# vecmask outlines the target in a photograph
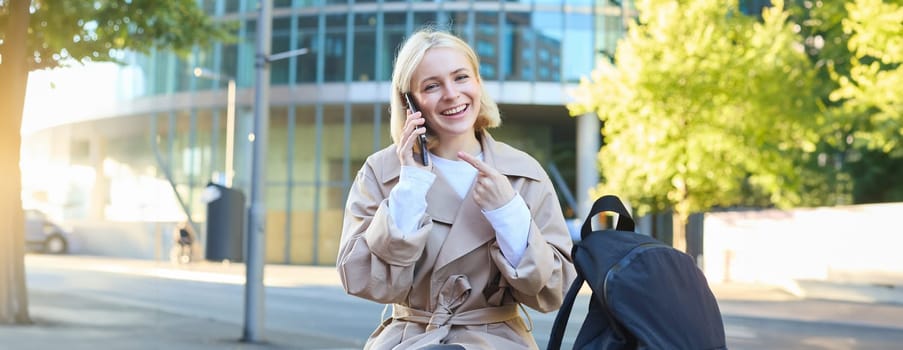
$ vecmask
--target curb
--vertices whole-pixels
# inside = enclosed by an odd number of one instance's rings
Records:
[[[903,285],[883,284],[843,283],[815,280],[795,280],[792,286],[785,288],[788,292],[801,298],[812,299],[820,299],[844,301],[860,303],[879,303],[903,305]]]

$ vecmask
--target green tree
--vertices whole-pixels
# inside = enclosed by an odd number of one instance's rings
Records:
[[[813,116],[819,137],[815,152],[805,154],[798,160],[800,173],[804,174],[801,191],[804,195],[799,205],[808,206],[823,206],[850,202],[849,189],[853,179],[844,171],[846,162],[855,150],[846,141],[852,129],[842,108],[842,103],[830,99],[829,95],[839,86],[831,77],[836,72],[849,72],[850,51],[846,48],[850,36],[845,34],[841,24],[847,13],[843,2],[837,1],[811,1],[795,0],[788,8],[790,15],[790,21],[796,23],[806,53],[815,72],[815,77],[811,91],[811,98],[815,101],[817,108]]]
[[[892,72],[899,66],[899,54],[894,60],[892,50],[899,53],[901,20],[898,0],[895,5],[880,1],[834,2],[797,0],[791,8],[791,21],[798,23],[804,46],[818,77],[811,92],[820,106],[816,116],[820,137],[816,151],[801,160],[801,171],[814,175],[806,177],[803,205],[811,206],[896,201],[903,200],[903,186],[896,179],[903,164],[903,148],[899,147],[899,122],[900,94],[896,91],[878,91],[890,89],[900,80],[899,73]],[[886,62],[881,60],[876,57],[886,57]]]
[[[91,62],[119,62],[125,51],[147,52],[154,47],[186,54],[197,45],[205,45],[213,39],[228,39],[230,34],[225,24],[215,23],[199,8],[195,0],[105,0],[83,1],[55,0],[0,0],[0,100],[0,173],[4,174],[0,186],[0,324],[30,323],[24,267],[24,221],[21,198],[21,175],[19,167],[21,137],[20,133],[28,71]]]
[[[695,1],[637,0],[639,18],[616,48],[615,65],[604,65],[582,82],[574,94],[575,102],[568,106],[573,116],[594,110],[602,121],[603,144],[599,154],[602,181],[596,191],[620,195],[631,203],[637,214],[673,209],[675,247],[685,249],[685,224],[690,213],[717,207],[770,204],[787,207],[800,201],[799,185],[802,181],[794,160],[814,149],[812,110],[817,109],[809,96],[814,74],[781,1],[764,10],[761,20],[739,13],[737,1],[701,0]]]
[[[846,171],[853,180],[851,195],[855,202],[882,202],[903,200],[903,186],[899,185],[899,170],[903,165],[903,92],[899,87],[903,81],[903,0],[857,0],[844,4],[848,15],[841,21],[844,34],[848,36],[847,49],[852,53],[848,58],[849,70],[835,69],[832,76],[839,86],[830,96],[831,100],[842,105],[838,109],[843,124],[851,126],[847,141],[854,150],[848,154]]]
[[[848,47],[853,54],[850,60],[850,69],[847,75],[842,72],[834,75],[840,87],[832,93],[831,98],[836,101],[843,101],[845,110],[853,111],[849,115],[862,118],[851,120],[857,127],[852,134],[854,138],[863,140],[868,147],[889,153],[903,145],[903,89],[899,89],[903,82],[903,5],[903,1],[857,0],[846,4],[848,15],[843,21],[843,31],[850,35]]]

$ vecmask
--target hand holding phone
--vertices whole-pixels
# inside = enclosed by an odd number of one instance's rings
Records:
[[[427,145],[426,134],[419,134],[419,143],[421,151],[421,160],[423,165],[425,166],[429,165],[429,161],[427,153]],[[413,112],[418,112],[419,109],[415,102],[411,93],[404,93],[403,95],[408,108]]]

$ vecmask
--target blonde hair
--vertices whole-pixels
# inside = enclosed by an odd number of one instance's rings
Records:
[[[486,90],[479,72],[479,59],[473,49],[465,42],[453,34],[428,27],[417,31],[408,38],[399,50],[395,60],[392,78],[390,102],[390,125],[391,135],[394,142],[399,142],[406,118],[406,105],[403,100],[402,93],[411,91],[411,80],[413,73],[429,49],[440,47],[456,49],[464,53],[471,65],[482,92],[480,101],[481,107],[474,126],[477,132],[487,128],[497,127],[501,124],[501,120],[497,105],[491,98]]]

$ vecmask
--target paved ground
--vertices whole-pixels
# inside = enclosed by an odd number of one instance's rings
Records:
[[[65,291],[53,292],[32,290],[29,295],[30,314],[35,324],[24,326],[0,326],[0,349],[284,349],[350,349],[354,346],[334,339],[302,334],[288,334],[266,331],[267,344],[240,343],[241,326],[208,319],[170,314],[163,311],[129,306],[103,300],[67,295]],[[903,286],[842,286],[817,283],[784,287],[750,284],[725,284],[712,286],[725,316],[862,323],[903,329],[903,313],[882,314],[880,309],[869,301],[876,301],[903,304]],[[82,256],[57,257],[28,255],[25,264],[52,264],[57,267],[87,269],[170,278],[239,283],[244,281],[244,266],[240,264],[225,264],[205,262],[177,266],[166,262]],[[315,285],[339,285],[339,278],[332,267],[266,265],[266,284],[272,286]],[[802,314],[790,308],[779,312],[763,312],[754,301],[798,300],[810,298],[855,301],[843,309],[826,308],[820,312]],[[61,264],[61,259],[77,259],[77,264]]]
[[[241,326],[209,320],[171,314],[157,310],[147,309],[58,293],[31,291],[29,304],[33,325],[0,327],[0,349],[67,349],[71,350],[106,349],[319,349],[352,349],[346,344],[337,343],[335,339],[267,331],[267,343],[259,344],[243,343],[239,341],[242,330]]]

